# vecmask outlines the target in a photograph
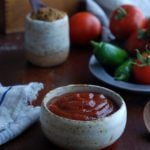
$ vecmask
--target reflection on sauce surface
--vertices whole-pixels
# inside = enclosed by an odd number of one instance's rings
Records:
[[[54,113],[60,116],[71,119],[76,120],[82,120],[84,121],[93,120],[107,116],[111,114],[116,111],[118,107],[117,106],[112,100],[106,97],[102,94],[98,93],[86,92],[80,92],[76,93],[68,93],[54,98],[48,105],[48,109]]]

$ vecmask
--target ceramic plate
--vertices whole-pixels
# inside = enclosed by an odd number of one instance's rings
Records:
[[[136,92],[150,93],[150,85],[135,84],[133,83],[126,82],[114,80],[114,78],[109,74],[106,71],[103,67],[96,59],[94,55],[92,55],[89,62],[89,68],[91,72],[95,77],[104,82],[115,87],[117,87],[122,89],[131,91]]]

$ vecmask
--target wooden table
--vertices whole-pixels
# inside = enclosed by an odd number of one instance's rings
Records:
[[[42,68],[32,65],[26,61],[25,57],[25,53],[23,49],[23,34],[13,34],[15,35],[0,36],[0,82],[4,85],[24,84],[33,81],[38,81],[44,83],[45,88],[40,93],[37,101],[34,105],[40,105],[42,100],[44,96],[48,91],[57,87],[70,84],[81,83],[94,84],[107,87],[119,93],[124,99],[127,105],[128,112],[128,116],[127,123],[125,131],[119,140],[114,144],[105,150],[150,150],[150,136],[144,125],[142,113],[143,113],[143,108],[145,104],[149,99],[149,95],[147,94],[133,93],[118,89],[101,82],[92,75],[88,69],[88,65],[89,59],[92,53],[91,48],[71,48],[69,57],[66,62],[61,65],[54,67]],[[17,138],[7,143],[2,146],[0,146],[0,150],[35,150],[61,150],[56,146],[52,145],[46,138],[41,130],[39,121],[37,122],[29,128]]]

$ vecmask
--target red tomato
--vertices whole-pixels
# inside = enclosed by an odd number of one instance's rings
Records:
[[[146,29],[139,29],[139,30],[132,33],[125,44],[125,48],[132,54],[136,54],[136,49],[137,49],[141,52],[145,51],[147,48],[148,46],[149,48],[150,40],[148,36],[148,33]]]
[[[133,71],[132,69],[133,73],[133,76],[135,80],[139,83],[144,84],[150,84],[150,64],[147,64],[143,66],[142,65],[141,67],[142,63],[139,59],[137,61],[136,59],[136,64],[133,65]],[[143,56],[143,58],[146,58],[150,56],[150,54],[148,54],[144,53]]]
[[[100,36],[102,31],[102,27],[100,22],[97,17],[92,14],[88,12],[79,12],[70,17],[70,34],[71,42],[75,44],[84,46],[88,44],[89,44],[90,41],[95,39],[99,37]]]
[[[121,6],[112,12],[112,14],[110,18],[110,29],[111,31],[117,39],[124,39],[128,38],[130,34],[139,28],[142,27],[145,21],[145,18],[143,14],[136,6],[130,5],[123,5]]]
[[[137,82],[144,84],[150,84],[150,65],[148,66],[140,67],[136,65],[134,65],[133,70],[134,77]]]
[[[145,20],[143,26],[145,28],[149,30],[150,30],[150,18],[145,18]]]

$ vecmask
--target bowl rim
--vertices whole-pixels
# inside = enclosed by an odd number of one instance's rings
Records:
[[[93,122],[99,122],[99,120],[109,119],[110,118],[118,113],[124,108],[126,109],[126,104],[123,98],[116,92],[108,88],[102,86],[91,84],[68,84],[70,85],[61,86],[53,89],[48,92],[43,99],[41,106],[45,107],[44,108],[48,113],[49,114],[50,114],[56,117],[57,118],[62,119],[67,121],[76,122],[81,122],[79,123],[86,122],[90,123]],[[48,109],[47,105],[49,102],[50,101],[49,96],[50,95],[54,92],[63,88],[68,88],[71,87],[69,88],[74,87],[86,87],[97,88],[107,91],[105,92],[110,92],[112,94],[116,97],[118,97],[120,105],[117,107],[119,107],[116,111],[109,115],[104,117],[92,120],[86,120],[88,121],[82,120],[77,120],[71,119],[61,116],[58,115],[54,113]],[[68,91],[67,93],[69,93]]]

